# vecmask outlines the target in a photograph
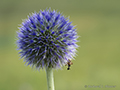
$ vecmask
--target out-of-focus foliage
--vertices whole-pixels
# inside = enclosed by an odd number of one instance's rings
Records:
[[[116,87],[112,89],[116,90],[120,89],[119,85],[120,83],[120,77],[119,79],[120,73],[120,64],[119,66],[120,60],[120,24],[120,1],[118,0],[58,0],[18,0],[1,0],[0,3],[0,90],[47,90],[46,76],[45,71],[40,70],[42,71],[39,72],[35,70],[31,70],[31,67],[26,67],[24,64],[23,60],[19,60],[18,50],[17,52],[16,49],[16,31],[18,31],[18,24],[21,24],[22,20],[20,20],[26,18],[28,14],[35,11],[39,11],[41,9],[45,9],[51,7],[51,9],[55,9],[61,12],[66,16],[70,16],[70,21],[73,21],[73,24],[76,25],[78,33],[81,37],[79,38],[80,42],[77,44],[81,45],[79,46],[77,56],[71,67],[71,71],[66,71],[67,67],[64,67],[63,70],[54,71],[55,81],[55,86],[57,90],[94,90],[92,89],[99,90],[109,90],[113,87],[106,87],[105,89],[105,85],[114,86]],[[102,87],[95,87],[97,88],[91,87],[86,87],[85,89],[85,85],[103,85],[103,89]]]

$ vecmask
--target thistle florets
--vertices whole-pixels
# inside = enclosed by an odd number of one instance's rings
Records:
[[[18,39],[17,41],[18,47],[21,51],[20,50],[21,57],[24,57],[24,59],[27,64],[27,65],[31,65],[36,67],[38,69],[45,67],[48,68],[48,67],[59,68],[65,65],[68,60],[68,59],[72,59],[75,55],[76,50],[77,46],[76,41],[77,43],[77,34],[76,30],[69,20],[59,13],[58,13],[54,10],[49,9],[47,10],[41,11],[38,13],[34,13],[31,15],[27,17],[29,18],[24,21],[19,29],[18,35]]]

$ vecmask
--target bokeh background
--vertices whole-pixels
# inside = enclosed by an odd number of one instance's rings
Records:
[[[120,0],[0,0],[0,90],[47,90],[47,86],[45,70],[37,71],[28,66],[27,67],[21,58],[19,57],[16,44],[16,31],[18,31],[18,27],[21,23],[23,19],[27,18],[27,15],[32,12],[37,11],[37,12],[41,9],[43,10],[47,8],[51,7],[51,9],[55,9],[63,13],[66,17],[70,15],[70,19],[76,27],[78,32],[80,42],[77,42],[79,46],[77,56],[73,62],[74,63],[70,71],[66,71],[67,67],[64,67],[63,70],[55,70],[54,73],[55,86],[56,90],[120,90]],[[112,86],[110,87],[105,87],[105,85]]]

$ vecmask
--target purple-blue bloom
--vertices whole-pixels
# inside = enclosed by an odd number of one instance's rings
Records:
[[[28,15],[28,19],[24,20],[22,23],[21,27],[19,28],[17,44],[19,49],[20,49],[20,54],[24,59],[27,64],[27,65],[31,65],[36,67],[37,69],[44,68],[52,67],[55,68],[60,68],[65,65],[68,61],[68,59],[73,59],[73,56],[74,58],[76,52],[76,48],[78,47],[76,43],[78,38],[77,33],[75,27],[70,23],[68,18],[66,18],[61,14],[60,13],[55,11],[55,10],[52,11],[51,9],[47,9],[43,11],[41,11],[38,13],[36,13],[36,12],[29,16]]]

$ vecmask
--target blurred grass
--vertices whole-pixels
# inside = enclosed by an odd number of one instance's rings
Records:
[[[120,50],[120,24],[120,1],[118,0],[62,0],[48,0],[50,1],[44,0],[33,0],[35,1],[29,0],[19,0],[21,1],[13,0],[0,0],[0,56],[0,90],[47,90],[46,75],[44,70],[39,72],[37,71],[31,70],[31,67],[27,66],[25,66],[23,61],[19,59],[18,51],[16,51],[16,43],[15,45],[17,26],[18,28],[18,24],[21,24],[22,20],[26,18],[28,14],[35,11],[39,11],[41,9],[45,9],[50,7],[57,10],[61,12],[66,16],[70,16],[70,20],[73,21],[73,25],[77,25],[76,27],[78,31],[78,33],[81,37],[79,38],[80,42],[78,43],[80,46],[78,49],[78,55],[73,62],[74,64],[71,68],[70,72],[65,69],[68,67],[65,67],[61,70],[54,71],[55,80],[55,84],[56,90],[112,90],[119,90],[120,88],[119,83],[120,85],[120,64],[119,66],[120,60]],[[86,85],[114,85],[117,87],[113,88],[87,88],[83,87]]]

